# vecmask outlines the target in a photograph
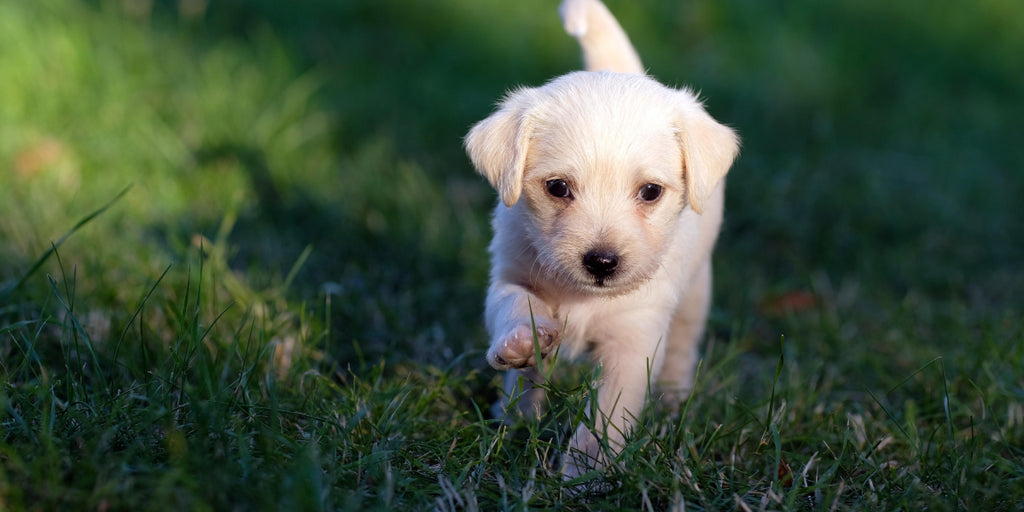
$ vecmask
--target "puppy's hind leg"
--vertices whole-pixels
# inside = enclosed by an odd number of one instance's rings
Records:
[[[502,419],[505,424],[511,424],[515,422],[517,416],[528,418],[538,418],[542,411],[545,392],[539,385],[544,382],[544,378],[536,368],[528,368],[521,370],[510,369],[504,374],[503,394],[493,406],[491,410],[494,417]]]
[[[662,368],[659,376],[658,387],[662,394],[662,401],[672,409],[678,408],[679,404],[688,397],[692,389],[698,357],[698,348],[705,331],[705,326],[710,309],[712,290],[712,268],[709,260],[698,271],[674,314],[671,325]]]

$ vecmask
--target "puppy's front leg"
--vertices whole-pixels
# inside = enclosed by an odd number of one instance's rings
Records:
[[[542,300],[525,288],[514,284],[497,281],[491,285],[488,295],[486,307],[487,326],[491,337],[491,344],[487,354],[488,363],[495,369],[527,368],[537,365],[537,348],[544,357],[555,347],[560,331],[560,326],[553,318],[552,308]]]
[[[504,395],[493,408],[496,417],[501,417],[507,422],[512,419],[508,413],[509,402],[516,400],[518,413],[537,416],[544,391],[534,386],[542,377],[536,369],[538,347],[542,358],[557,345],[560,327],[553,319],[552,308],[537,296],[521,286],[498,281],[491,285],[486,304],[486,322],[491,338],[491,344],[487,354],[489,364],[496,369],[509,370],[504,379]],[[533,344],[535,334],[537,345]]]
[[[606,436],[608,446],[613,454],[624,448],[625,439],[643,408],[647,393],[649,380],[657,370],[655,363],[660,356],[661,344],[653,341],[651,345],[638,347],[625,343],[606,348],[601,358],[603,362],[602,375],[597,394],[597,411],[593,412],[594,426],[593,432],[584,424],[579,425],[572,437],[562,473],[566,479],[572,479],[591,469],[605,467],[608,462],[602,447],[602,439]]]

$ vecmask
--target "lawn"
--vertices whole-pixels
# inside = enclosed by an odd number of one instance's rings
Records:
[[[464,156],[460,138],[511,86],[539,83],[580,66],[577,47],[560,29],[553,0],[305,0],[293,2],[262,0],[0,0],[0,510],[1019,510],[1024,509],[1024,66],[1024,4],[1013,0],[980,0],[953,6],[918,0],[607,2],[629,31],[651,74],[665,83],[699,88],[711,114],[740,131],[744,148],[728,179],[726,219],[716,254],[715,300],[696,389],[678,420],[655,408],[644,413],[617,466],[585,476],[585,492],[563,483],[554,460],[584,408],[593,367],[558,360],[544,420],[505,427],[488,414],[502,377],[486,365],[482,307],[488,272],[489,211],[497,197]]]

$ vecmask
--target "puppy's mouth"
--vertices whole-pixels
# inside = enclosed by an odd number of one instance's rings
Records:
[[[589,294],[605,296],[615,296],[630,292],[639,286],[644,279],[636,280],[615,274],[615,275],[602,278],[593,278],[579,282],[581,290]]]

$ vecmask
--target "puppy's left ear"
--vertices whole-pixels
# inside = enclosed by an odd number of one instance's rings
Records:
[[[684,96],[678,110],[676,123],[677,133],[683,157],[683,169],[689,205],[698,214],[702,212],[704,201],[710,197],[714,190],[727,173],[739,151],[739,137],[733,130],[719,123],[711,117],[689,91],[680,91]]]
[[[502,201],[506,206],[511,207],[517,202],[522,191],[523,179],[532,125],[529,115],[530,107],[535,92],[530,89],[521,89],[510,94],[501,104],[499,110],[472,127],[465,138],[464,145],[478,173],[486,177],[499,194]]]

